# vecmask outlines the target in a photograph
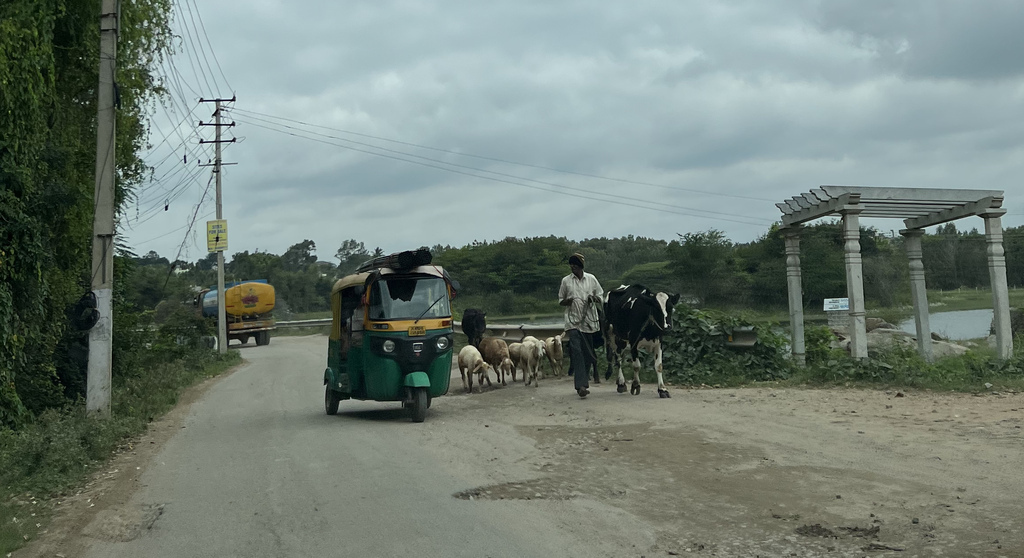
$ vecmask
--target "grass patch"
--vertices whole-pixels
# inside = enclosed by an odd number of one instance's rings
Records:
[[[863,361],[856,361],[844,353],[834,355],[827,361],[796,370],[789,380],[789,385],[848,386],[878,388],[909,388],[938,391],[976,393],[987,391],[1020,390],[1024,387],[1024,378],[1020,353],[1007,361],[1000,361],[984,350],[971,350],[961,356],[946,357],[931,363],[925,362],[913,348],[891,348]]]
[[[326,336],[330,334],[331,326],[306,327],[299,327],[279,328],[272,331],[272,337],[306,336],[311,335],[324,335]]]
[[[928,294],[929,306],[931,310],[944,312],[949,311],[987,309],[992,308],[992,296],[991,289],[963,289],[951,291],[929,290]],[[1024,306],[1024,289],[1009,289],[1009,306],[1014,307]]]
[[[314,319],[329,319],[333,316],[330,310],[326,310],[324,311],[296,313],[291,313],[287,315],[287,320],[281,320],[284,321],[296,321]]]
[[[115,377],[112,392],[112,413],[110,418],[102,420],[87,416],[83,402],[45,411],[31,423],[18,430],[0,430],[0,556],[12,551],[38,534],[37,522],[44,527],[49,507],[47,499],[61,494],[78,485],[128,440],[144,432],[148,425],[174,407],[183,389],[219,374],[241,361],[238,351],[230,351],[224,356],[208,350],[195,349],[177,352],[178,359],[141,367],[129,375]]]

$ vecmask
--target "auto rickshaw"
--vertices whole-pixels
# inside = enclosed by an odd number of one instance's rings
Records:
[[[339,279],[331,291],[332,325],[328,346],[328,365],[324,373],[325,410],[328,415],[336,415],[341,400],[350,399],[385,401],[401,401],[403,407],[408,408],[413,422],[423,422],[433,397],[447,394],[451,375],[453,322],[450,304],[457,286],[442,268],[430,264],[431,255],[425,248],[379,257],[360,266],[355,273]]]

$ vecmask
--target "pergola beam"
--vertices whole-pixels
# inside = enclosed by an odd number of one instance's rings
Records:
[[[864,201],[875,200],[895,201],[900,200],[921,200],[947,202],[962,203],[978,200],[983,197],[1002,197],[1003,191],[955,189],[918,188],[865,187],[824,185],[820,187],[832,198],[849,193],[859,193]]]
[[[1001,192],[998,197],[994,196],[988,196],[979,200],[915,218],[909,218],[904,221],[907,229],[923,228],[941,224],[962,218],[981,214],[1001,207],[1003,199]]]
[[[783,216],[783,226],[789,226],[799,224],[808,221],[823,217],[836,212],[848,205],[855,205],[859,200],[859,194],[853,193],[849,193],[841,195],[826,202],[820,203],[816,206],[798,210],[795,210]]]

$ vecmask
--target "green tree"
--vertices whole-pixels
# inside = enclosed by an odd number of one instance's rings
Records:
[[[305,271],[307,268],[316,263],[317,259],[315,254],[316,250],[315,242],[311,240],[305,240],[300,243],[292,245],[281,257],[281,265],[287,271],[298,272]]]
[[[364,243],[353,239],[349,239],[342,242],[335,254],[335,258],[339,260],[337,271],[337,276],[342,277],[352,273],[365,261],[371,257],[370,253],[366,250]]]
[[[712,229],[703,232],[680,235],[680,240],[670,243],[667,248],[671,271],[677,279],[680,292],[698,299],[701,304],[721,304],[734,300],[742,284],[738,271],[733,245],[721,231]]]
[[[17,426],[29,417],[26,410],[59,404],[49,394],[60,391],[61,369],[67,359],[55,352],[69,333],[69,308],[89,286],[93,177],[95,166],[95,91],[98,78],[99,4],[61,0],[6,0],[0,4],[0,240],[0,381],[0,425]],[[139,155],[147,140],[146,110],[160,92],[151,72],[170,43],[170,0],[139,0],[122,3],[117,78],[121,104],[117,113],[116,184],[115,200],[121,209],[146,171]],[[115,347],[115,365],[124,355]]]

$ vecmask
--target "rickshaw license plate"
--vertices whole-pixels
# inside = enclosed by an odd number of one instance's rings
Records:
[[[424,336],[426,332],[425,326],[410,326],[408,333],[411,336]]]

